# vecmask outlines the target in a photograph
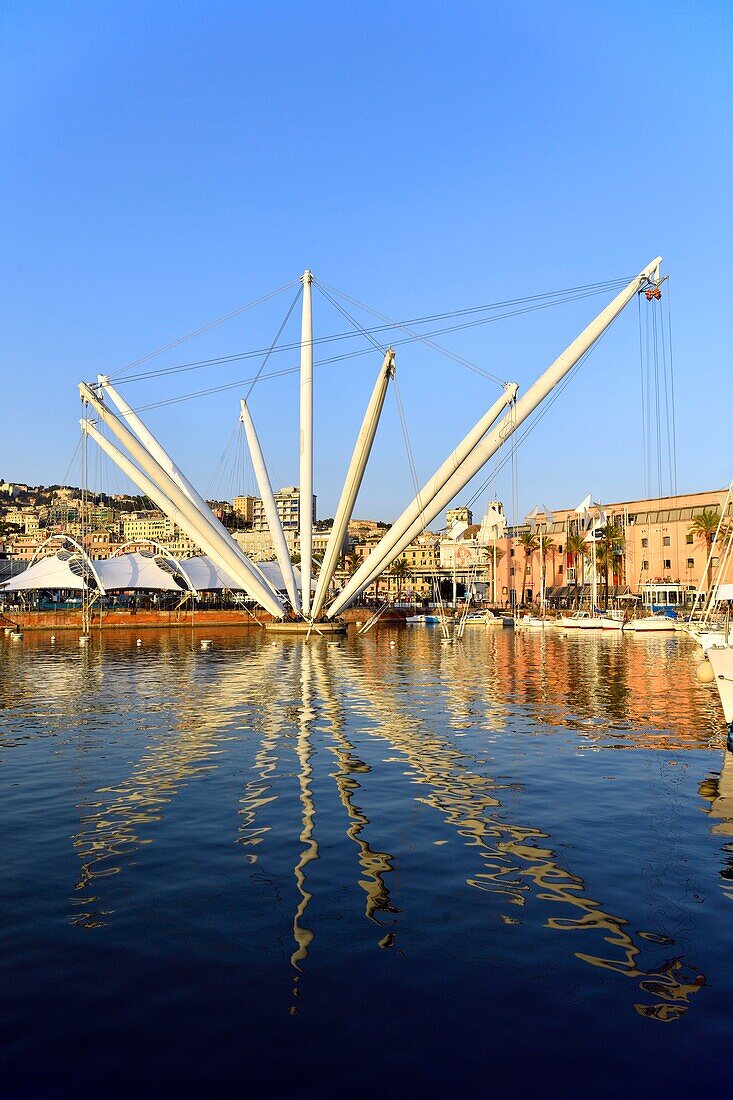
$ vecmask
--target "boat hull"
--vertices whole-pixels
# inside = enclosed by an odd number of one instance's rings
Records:
[[[730,728],[733,723],[733,645],[711,646],[707,652],[707,657],[712,667],[725,719]]]
[[[675,620],[658,617],[651,617],[635,620],[631,620],[624,625],[624,630],[637,633],[656,632],[674,632],[676,628]]]
[[[342,635],[346,633],[347,625],[344,621],[322,621],[312,625],[305,621],[274,621],[264,624],[266,630],[272,633],[295,636],[300,635]]]
[[[603,629],[603,620],[596,617],[579,618],[565,617],[561,617],[558,621],[558,626],[563,629],[584,630],[590,630]]]

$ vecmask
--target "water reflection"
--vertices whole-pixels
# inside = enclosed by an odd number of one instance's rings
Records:
[[[506,822],[499,813],[502,807],[500,792],[515,787],[472,769],[473,760],[431,729],[414,711],[407,714],[385,688],[383,675],[379,675],[376,646],[370,652],[365,645],[361,661],[351,661],[341,674],[358,678],[365,698],[382,719],[375,735],[385,738],[409,763],[414,782],[428,789],[420,800],[437,810],[446,822],[475,849],[484,869],[468,879],[468,886],[501,896],[507,903],[523,907],[529,895],[549,904],[550,914],[560,905],[571,907],[572,915],[547,915],[547,927],[561,931],[598,932],[606,944],[619,949],[613,957],[576,951],[579,960],[637,980],[639,990],[661,999],[656,1003],[635,1004],[637,1012],[665,1021],[681,1016],[689,999],[705,982],[703,974],[674,956],[659,966],[645,970],[640,958],[644,944],[636,942],[624,919],[606,911],[599,902],[587,896],[585,881],[555,861],[555,851],[538,843],[550,837],[536,826]],[[474,665],[474,676],[464,683],[464,694],[479,689]],[[446,699],[452,700],[450,688],[454,676],[449,675]]]
[[[398,943],[401,917],[390,884],[401,861],[379,837],[396,811],[383,805],[379,792],[397,763],[417,792],[413,799],[434,811],[445,832],[469,848],[476,863],[465,879],[467,889],[487,895],[488,916],[515,926],[530,901],[542,911],[546,929],[587,934],[571,943],[575,958],[599,970],[632,980],[632,1005],[640,1015],[667,1022],[679,1018],[706,979],[686,958],[685,945],[655,931],[637,931],[595,896],[598,891],[556,854],[566,838],[553,839],[541,822],[522,820],[523,785],[515,774],[492,774],[486,754],[502,739],[564,730],[591,748],[651,748],[675,751],[721,745],[725,734],[712,695],[694,681],[686,651],[676,639],[595,639],[485,631],[467,632],[463,645],[447,648],[425,629],[409,633],[382,631],[341,643],[275,640],[259,634],[232,641],[232,635],[216,636],[214,650],[202,655],[195,636],[171,633],[147,637],[141,654],[126,637],[97,639],[87,650],[61,644],[53,653],[42,638],[3,652],[0,699],[4,714],[2,746],[72,726],[78,755],[78,826],[71,841],[80,865],[74,892],[74,921],[89,929],[114,919],[114,906],[105,896],[105,882],[129,868],[141,846],[153,843],[169,809],[185,788],[217,773],[230,750],[242,768],[241,751],[251,749],[240,786],[231,841],[252,873],[277,884],[268,842],[288,828],[295,846],[292,861],[292,991],[297,997],[309,954],[318,951],[312,914],[315,862],[328,859],[319,845],[318,753],[327,749],[331,780],[343,815],[343,836],[355,853],[356,883],[380,948]],[[89,737],[100,738],[99,725],[112,712],[116,737],[123,738],[133,729],[145,736],[145,748],[118,782],[89,784],[85,771]],[[722,774],[703,787],[715,836],[733,836],[733,770],[727,753]],[[386,745],[391,755],[378,769],[369,762],[371,745]],[[210,811],[223,819],[230,808],[218,803]]]

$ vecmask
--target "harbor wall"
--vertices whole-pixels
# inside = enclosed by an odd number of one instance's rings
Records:
[[[223,627],[255,627],[273,620],[265,611],[255,611],[255,617],[241,610],[213,610],[190,612],[179,611],[143,610],[134,611],[125,609],[106,612],[92,615],[92,629],[133,629],[160,628],[181,629]],[[22,611],[12,610],[0,615],[0,630],[5,627],[16,627],[24,631],[43,630],[52,631],[73,630],[82,631],[82,619],[80,610],[58,611]],[[363,608],[351,608],[340,617],[347,622],[365,622],[373,611]],[[407,613],[403,610],[390,610],[379,620],[393,622],[404,620]]]

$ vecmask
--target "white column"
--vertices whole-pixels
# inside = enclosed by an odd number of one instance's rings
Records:
[[[311,610],[312,618],[317,618],[324,603],[329,585],[336,570],[355,502],[362,482],[386,396],[389,381],[394,375],[394,351],[390,347],[386,353],[368,404],[354,449],[318,578],[318,582]]]
[[[177,514],[186,520],[179,525],[195,541],[234,579],[239,582],[244,590],[274,616],[279,619],[284,618],[284,609],[279,599],[262,582],[250,566],[245,563],[236,551],[231,536],[219,536],[186,495],[165,473],[141,443],[110,410],[105,407],[95,394],[85,383],[80,383],[79,388],[82,399],[90,405],[137,462],[161,495],[175,507]],[[169,515],[167,508],[162,509]],[[171,515],[175,522],[180,522]]]
[[[300,516],[301,596],[304,617],[309,615],[311,599],[312,556],[313,445],[313,378],[312,313],[311,287],[313,276],[307,269],[302,277],[303,290],[301,336],[300,386],[300,465],[299,484],[300,502],[299,510]]]
[[[298,613],[301,607],[289,551],[287,546],[265,462],[251,414],[245,400],[241,399],[241,419],[244,426],[255,475],[271,535],[276,556],[293,609]]]
[[[337,599],[327,614],[332,615],[333,607],[341,607],[344,597],[363,590],[398,555],[391,553],[392,547],[397,544],[405,530],[415,521],[421,521],[421,531],[437,512],[427,513],[436,495],[465,459],[502,412],[516,397],[518,387],[512,383],[477,423],[414,499],[408,507],[389,529]],[[370,565],[370,578],[365,584],[354,584],[356,580],[366,575],[366,565]]]
[[[460,491],[570,371],[623,310],[645,283],[657,278],[661,257],[657,257],[619,293],[565,350],[519,400],[501,422],[470,450],[469,455],[458,465],[428,506],[415,509],[415,501],[378,544],[328,611],[328,616],[332,617],[349,605],[359,594],[409,543]],[[409,516],[417,511],[417,517],[411,521]],[[396,527],[402,534],[392,535]]]
[[[229,538],[229,533],[212,512],[206,502],[142,421],[110,383],[106,376],[99,375],[98,380],[102,389],[111,399],[124,419],[162,470],[185,494],[218,535],[224,537],[228,540],[246,567],[257,575],[266,588],[271,589],[270,583],[255,564],[250,560],[237,543]]]
[[[90,421],[82,419],[80,423],[83,431],[112,459],[120,469],[137,487],[144,495],[150,498],[162,511],[185,531],[190,534],[190,525],[187,518],[162,491],[159,486],[155,485],[133,462],[110,441],[100,434]],[[211,558],[230,578],[233,584],[242,584],[239,580],[232,575],[230,567],[219,554],[214,545],[210,547],[204,547]],[[198,535],[189,535],[198,542]]]

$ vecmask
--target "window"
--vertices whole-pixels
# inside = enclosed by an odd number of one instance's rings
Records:
[[[692,545],[694,540],[694,536],[693,533],[688,533],[686,537],[686,542],[688,545]]]
[[[648,571],[649,567],[649,564],[647,560],[643,560],[642,563],[642,570],[647,571]]]
[[[670,546],[671,544],[671,540],[670,536],[664,536],[663,541],[663,545],[666,546]]]
[[[716,556],[714,556],[711,561],[711,567],[713,568],[717,568],[719,563],[719,558]]]
[[[512,549],[510,549],[510,557],[514,557],[515,555],[515,551],[512,547]]]
[[[664,559],[664,569],[671,569],[671,560],[669,559]]]
[[[513,577],[515,574],[515,570],[513,566],[510,569],[510,575]]]
[[[694,558],[688,558],[687,561],[687,568],[689,569],[693,569],[694,567]]]
[[[558,553],[561,554],[563,553],[563,547],[561,543],[558,548]]]
[[[561,564],[558,569],[558,572],[561,576],[563,573],[563,567]]]
[[[648,546],[648,538],[642,538],[641,543],[642,548],[647,548]]]

